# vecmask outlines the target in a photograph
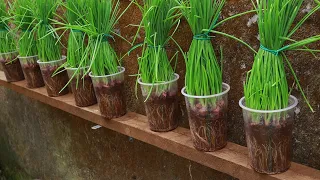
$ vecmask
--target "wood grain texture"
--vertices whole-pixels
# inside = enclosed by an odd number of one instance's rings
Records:
[[[98,106],[96,105],[84,108],[76,107],[72,94],[54,98],[48,97],[45,88],[31,89],[26,88],[26,82],[24,81],[13,83],[7,83],[5,79],[4,73],[0,71],[0,85],[13,90],[24,95],[74,115],[120,133],[134,138],[185,158],[219,171],[230,175],[237,178],[245,180],[249,179],[278,180],[320,180],[320,171],[294,162],[291,167],[287,172],[280,174],[271,176],[258,174],[250,167],[248,159],[247,148],[233,143],[229,142],[225,149],[215,152],[207,153],[199,152],[193,147],[189,129],[179,127],[175,130],[167,133],[157,133],[149,130],[146,117],[136,113],[130,112],[126,115],[120,118],[107,121],[101,117]]]

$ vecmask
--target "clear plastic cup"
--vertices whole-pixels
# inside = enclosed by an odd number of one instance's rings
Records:
[[[183,88],[181,92],[185,97],[188,114],[191,133],[194,146],[197,150],[201,151],[210,152],[218,150],[224,148],[227,144],[227,126],[228,118],[227,120],[228,106],[228,93],[231,87],[227,84],[223,83],[223,92],[218,94],[206,96],[195,96],[187,94],[186,89],[187,88]]]
[[[45,82],[46,89],[49,97],[56,97],[68,94],[69,91],[68,88],[64,88],[66,84],[67,84],[69,80],[67,72],[62,66],[66,61],[66,56],[61,56],[63,57],[59,60],[52,61],[46,62],[41,62],[41,60],[36,61],[39,64],[44,82]]]
[[[8,82],[14,82],[21,81],[25,79],[24,76],[20,63],[19,59],[16,57],[18,57],[18,53],[17,51],[13,51],[13,52],[4,53],[0,53],[0,63],[2,66],[2,70],[4,71],[6,78]]]
[[[124,76],[125,68],[123,67],[118,67],[119,71],[119,72],[114,74],[103,76],[95,76],[91,73],[89,74],[92,80],[99,106],[100,110],[102,116],[109,120],[115,118],[117,118],[123,116],[127,113],[126,106],[125,93],[124,80]]]
[[[277,110],[264,111],[262,110],[256,110],[246,107],[245,102],[244,96],[239,102],[240,107],[243,109],[243,113],[246,135],[246,139],[252,168],[256,171],[260,173],[267,174],[275,174],[283,172],[289,169],[291,164],[292,152],[292,134],[294,122],[295,114],[294,110],[298,103],[298,100],[294,96],[290,96],[288,108]]]
[[[39,64],[37,63],[38,57],[39,56],[34,56],[24,57],[18,56],[25,78],[27,82],[27,87],[30,88],[37,88],[45,86],[42,76]]]
[[[173,80],[168,82],[149,84],[151,83],[143,83],[141,79],[142,78],[138,79],[138,83],[140,84],[142,92],[143,97],[145,101],[145,107],[148,120],[149,126],[152,131],[161,132],[165,132],[173,130],[177,128],[178,124],[179,110],[177,98],[178,88],[178,83],[179,75],[175,73]]]
[[[87,107],[96,104],[97,102],[92,81],[90,76],[88,75],[84,75],[88,69],[88,67],[84,68],[79,68],[81,69],[75,68],[66,68],[68,73],[69,79],[71,79],[70,85],[71,85],[72,90],[75,100],[77,106],[82,107]]]

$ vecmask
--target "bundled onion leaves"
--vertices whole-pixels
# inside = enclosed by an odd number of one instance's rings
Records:
[[[19,49],[18,50],[21,57],[25,57],[37,55],[37,51],[36,40],[34,34],[33,27],[34,29],[34,21],[32,12],[30,11],[30,7],[34,5],[33,0],[15,0],[13,8],[14,22],[16,25],[18,30],[21,30],[21,32],[18,45]]]
[[[54,18],[54,14],[58,7],[59,1],[60,0],[35,0],[33,6],[31,6],[31,10],[35,19],[37,23],[35,27],[37,31],[37,36],[38,40],[37,45],[39,59],[43,62],[45,62],[57,60],[61,59],[61,53],[60,44],[58,41],[59,36],[54,32],[54,29],[51,24],[53,22],[52,19]]]
[[[222,92],[222,68],[219,64],[209,35],[209,31],[205,32],[204,33],[204,29],[212,30],[215,26],[217,22],[220,15],[222,9],[225,3],[225,0],[182,0],[184,1],[179,1],[182,12],[189,24],[194,35],[194,37],[187,56],[186,65],[186,90],[188,94],[192,95],[201,96],[212,95],[217,94]]]
[[[10,30],[10,28],[8,24],[9,22],[10,16],[7,11],[5,0],[0,0],[0,53],[6,53],[15,51],[16,49],[15,41],[14,36]]]
[[[87,61],[83,63],[82,62],[82,67],[88,66],[88,56],[84,56],[85,54],[85,35],[82,31],[78,30],[71,29],[68,40],[67,62],[68,67],[72,68],[76,68],[80,67],[80,64],[83,57]],[[66,5],[66,9],[67,9],[66,13],[67,21],[70,25],[83,25],[85,20],[84,19],[88,9],[87,10],[86,0],[76,0],[78,1],[71,0],[67,0]]]
[[[312,109],[304,94],[299,82],[291,65],[284,52],[287,50],[301,50],[313,53],[313,50],[308,49],[305,45],[312,43],[316,41],[320,40],[320,35],[298,41],[295,41],[290,38],[305,21],[309,17],[320,7],[319,5],[313,9],[300,21],[294,26],[292,26],[300,9],[303,1],[299,0],[257,0],[258,22],[261,46],[255,57],[255,59],[252,70],[248,74],[247,80],[244,86],[246,106],[253,109],[262,110],[276,110],[286,108],[289,102],[289,90],[285,70],[285,63],[286,61],[295,79],[297,84],[310,108]],[[294,42],[291,44],[285,45],[286,42]],[[303,46],[303,49],[297,49]]]
[[[140,26],[138,32],[142,26],[145,31],[145,39],[143,45],[143,49],[142,56],[138,59],[139,67],[139,72],[142,82],[154,84],[155,83],[167,82],[174,79],[174,70],[170,63],[175,56],[174,55],[170,61],[165,48],[168,42],[172,37],[175,31],[171,34],[172,27],[176,25],[179,21],[179,19],[176,14],[176,10],[172,9],[176,6],[175,0],[144,0],[144,6],[141,6],[137,3],[136,3],[144,15]]]
[[[88,47],[90,50],[91,70],[93,75],[97,76],[101,76],[113,74],[118,72],[118,58],[116,53],[113,48],[110,44],[109,41],[113,39],[114,29],[115,24],[119,21],[120,6],[120,2],[115,0],[88,0],[86,3],[89,9],[89,12],[86,18],[87,20],[87,26],[84,28],[89,37]]]

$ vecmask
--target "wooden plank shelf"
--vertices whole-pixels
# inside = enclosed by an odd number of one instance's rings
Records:
[[[79,117],[112,130],[131,137],[162,149],[182,157],[219,171],[240,179],[246,180],[250,179],[254,180],[258,179],[267,180],[320,180],[320,171],[294,162],[288,171],[284,173],[276,175],[262,175],[257,173],[250,167],[248,157],[247,148],[230,142],[228,144],[225,148],[216,152],[205,153],[197,151],[193,146],[189,129],[179,127],[175,130],[167,133],[157,133],[149,130],[146,117],[136,113],[130,112],[126,115],[120,118],[107,121],[101,117],[97,105],[84,108],[76,107],[72,94],[54,98],[48,97],[45,88],[31,89],[26,88],[26,82],[24,81],[12,83],[7,83],[3,72],[0,70],[0,86],[6,87],[24,95]]]

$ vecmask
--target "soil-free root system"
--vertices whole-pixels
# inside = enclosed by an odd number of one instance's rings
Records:
[[[224,148],[227,144],[227,107],[224,100],[219,100],[214,108],[209,105],[205,106],[198,101],[191,102],[187,102],[189,119],[190,127],[194,146],[197,150],[209,152],[218,150]]]
[[[275,174],[283,172],[290,168],[292,152],[291,146],[292,142],[293,121],[281,121],[275,125],[274,124],[266,125],[262,123],[258,124],[253,122],[246,124],[246,134],[247,144],[249,151],[249,156],[251,160],[251,165],[256,171],[260,173],[271,174]]]
[[[25,79],[24,76],[20,63],[20,62],[17,57],[18,56],[14,56],[11,58],[5,59],[2,57],[0,57],[0,62],[2,66],[4,72],[7,80],[9,82],[14,82],[21,81]]]
[[[27,87],[30,88],[37,88],[42,87],[45,85],[42,76],[39,64],[35,61],[36,62],[31,62],[29,61],[25,63],[22,63],[22,66],[23,72],[27,82]]]
[[[53,97],[57,97],[63,95],[68,94],[69,90],[68,89],[63,87],[67,84],[69,80],[68,75],[66,70],[61,71],[61,72],[56,75],[52,77],[53,73],[60,67],[58,66],[47,65],[47,66],[41,68],[42,75],[45,82],[46,87],[48,95],[49,96]]]
[[[164,92],[162,94],[158,95],[155,94],[150,96],[145,103],[146,112],[148,119],[149,126],[152,131],[161,132],[165,132],[170,131],[177,128],[178,126],[178,119],[179,115],[177,97],[176,93]],[[148,97],[143,97],[146,98]]]
[[[124,84],[122,81],[118,81],[114,80],[115,81],[112,81],[107,84],[103,82],[101,82],[95,85],[95,90],[100,110],[102,116],[109,120],[111,119],[120,117],[126,114],[126,105],[124,88]]]
[[[90,76],[88,75],[87,75],[82,78],[82,75],[80,75],[78,80],[76,77],[72,79],[71,84],[72,91],[74,95],[75,99],[76,105],[80,107],[85,107],[93,105],[97,103],[97,99],[96,98],[92,81]]]

